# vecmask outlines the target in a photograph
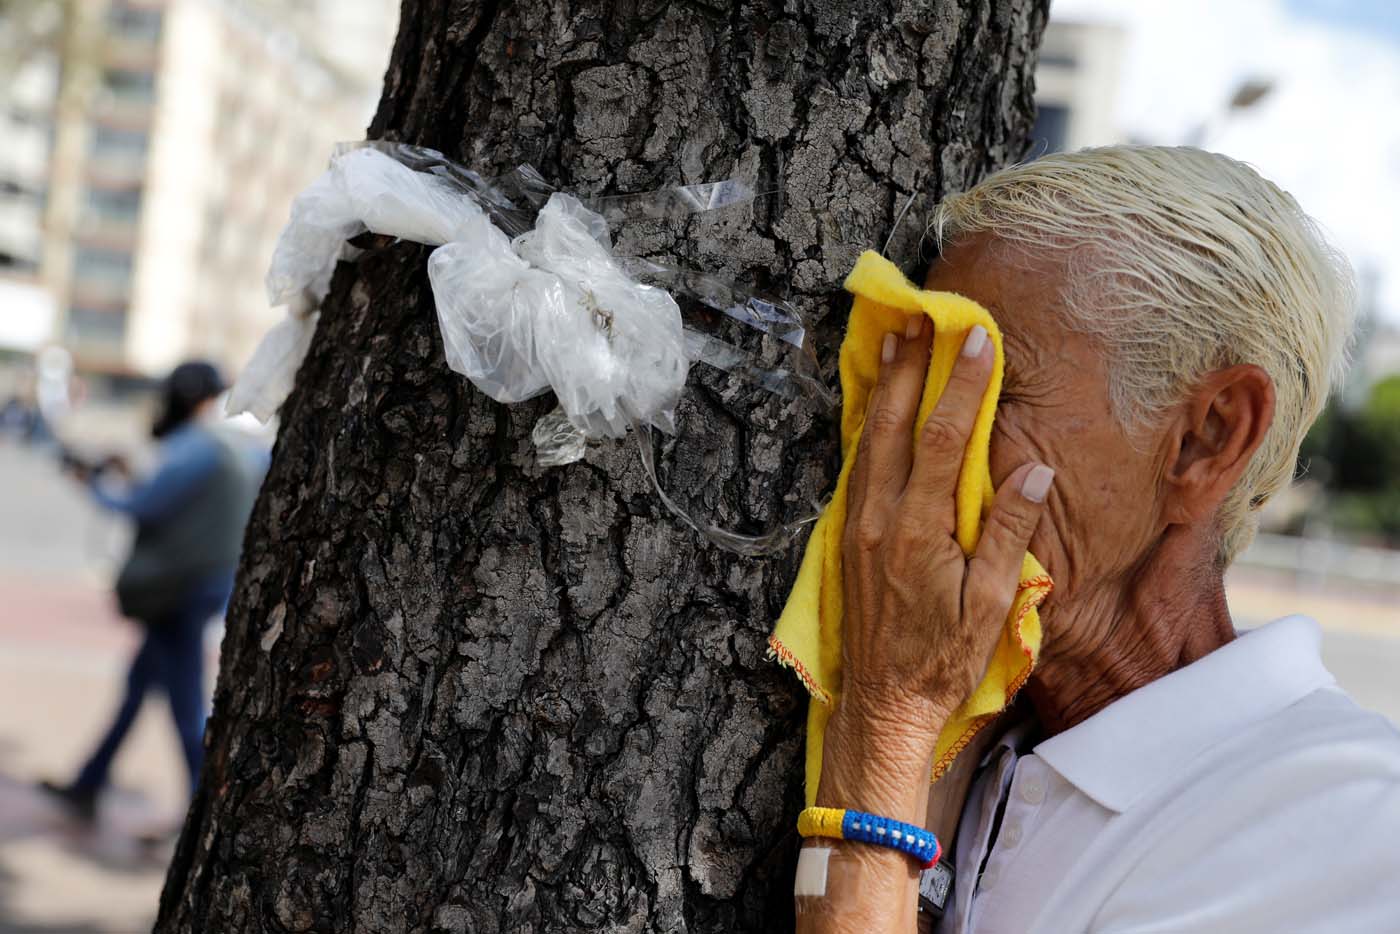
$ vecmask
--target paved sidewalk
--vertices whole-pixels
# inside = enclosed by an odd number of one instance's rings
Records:
[[[10,934],[50,932],[68,934],[111,934],[151,930],[156,900],[173,845],[165,837],[169,824],[142,795],[116,790],[104,802],[101,822],[91,827],[75,822],[26,781],[0,774],[0,848],[6,856],[0,864],[0,932]]]
[[[126,934],[150,929],[172,845],[147,846],[137,838],[169,830],[183,815],[185,787],[184,766],[165,702],[158,696],[149,697],[116,762],[112,789],[103,799],[95,828],[74,820],[33,786],[37,778],[69,779],[107,725],[122,690],[125,663],[136,643],[136,633],[110,612],[105,589],[55,577],[43,582],[0,575],[0,840],[0,933]],[[41,612],[46,603],[56,611],[46,619]]]
[[[106,728],[122,690],[126,665],[140,634],[111,608],[111,567],[126,535],[120,524],[96,511],[83,491],[56,470],[51,456],[0,442],[0,934],[126,934],[150,930],[172,845],[144,846],[138,837],[168,829],[182,817],[185,801],[184,765],[164,698],[150,696],[114,765],[114,789],[105,796],[95,829],[74,821],[33,787],[38,777],[68,780]]]

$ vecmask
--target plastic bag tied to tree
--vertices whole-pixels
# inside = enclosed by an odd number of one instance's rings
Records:
[[[820,378],[798,314],[783,302],[765,299],[710,275],[646,260],[614,257],[608,223],[635,217],[676,217],[752,200],[753,190],[736,180],[666,188],[655,192],[583,200],[552,188],[528,165],[492,182],[429,149],[376,141],[339,148],[328,170],[295,200],[290,221],[279,238],[267,278],[269,301],[287,306],[288,317],[265,336],[231,393],[228,408],[269,419],[285,401],[308,347],[337,262],[357,254],[346,241],[367,232],[434,246],[427,265],[448,364],[494,400],[513,404],[553,390],[560,405],[537,423],[533,437],[544,467],[581,459],[590,438],[619,437],[633,427],[645,467],[665,506],[711,541],[727,549],[753,555],[782,547],[812,516],[756,536],[736,534],[693,518],[666,494],[656,474],[648,428],[674,432],[674,412],[691,362],[704,362],[777,393],[833,403]],[[792,366],[765,367],[752,355],[706,331],[707,316],[692,316],[686,327],[673,292],[787,345],[792,352]]]
[[[553,389],[569,422],[588,437],[621,437],[633,420],[669,430],[689,365],[679,308],[667,291],[635,282],[612,258],[606,221],[568,194],[554,192],[539,214],[535,228],[511,241],[477,204],[442,177],[415,171],[374,148],[349,151],[294,201],[291,221],[279,238],[267,279],[270,302],[280,305],[307,294],[323,299],[344,241],[365,231],[434,246],[428,267],[448,364],[490,397],[504,403],[519,402]],[[259,415],[289,382],[285,366],[304,354],[308,328],[293,315],[270,335],[268,351],[254,358],[232,403],[256,402]]]

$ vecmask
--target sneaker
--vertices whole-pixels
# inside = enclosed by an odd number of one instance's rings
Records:
[[[69,814],[85,822],[93,822],[96,816],[97,793],[59,784],[48,780],[42,780],[37,787],[46,794],[61,803]]]

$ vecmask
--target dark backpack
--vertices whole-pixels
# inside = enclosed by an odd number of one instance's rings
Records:
[[[261,480],[261,472],[230,441],[212,430],[199,427],[218,448],[217,466],[172,513],[158,521],[138,524],[131,550],[119,573],[114,587],[122,615],[149,625],[160,625],[180,613],[190,593],[200,582],[217,573],[233,574],[239,559],[244,528]]]

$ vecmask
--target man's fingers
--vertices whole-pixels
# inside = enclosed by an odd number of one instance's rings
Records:
[[[1044,510],[1044,503],[1053,481],[1055,471],[1044,465],[1029,463],[1017,468],[1001,485],[985,522],[973,557],[969,562],[967,578],[967,598],[973,602],[978,612],[994,614],[997,619],[1004,617],[1012,602],[1024,556]]]
[[[913,422],[920,403],[927,372],[933,327],[925,316],[910,317],[907,329],[902,335],[886,334],[882,345],[880,376],[863,425],[851,486],[853,493],[851,515],[872,514],[886,515],[908,479],[911,459],[910,444]]]
[[[967,441],[971,434],[993,367],[993,349],[986,330],[979,325],[969,331],[944,391],[920,431],[915,450],[912,472],[905,495],[907,507],[917,513],[922,521],[935,525],[951,533],[954,527],[954,495]]]

